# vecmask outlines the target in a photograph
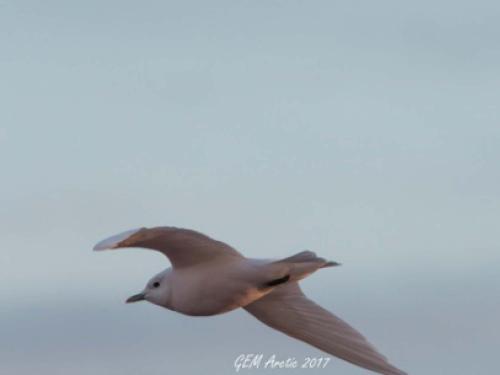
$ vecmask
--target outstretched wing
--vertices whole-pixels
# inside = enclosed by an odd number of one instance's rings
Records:
[[[98,251],[128,247],[139,247],[146,248],[158,251],[166,255],[171,262],[174,268],[180,268],[185,267],[219,258],[226,258],[243,257],[237,251],[230,246],[222,242],[213,239],[201,233],[192,230],[173,227],[156,227],[154,228],[141,228],[127,231],[117,235],[108,238],[95,245],[94,250]]]
[[[297,283],[291,283],[278,287],[269,294],[246,306],[245,309],[263,323],[290,336],[303,341],[321,350],[359,366],[386,375],[405,375],[406,373],[389,364],[386,358],[382,355],[357,331],[345,322],[307,298],[303,293]]]

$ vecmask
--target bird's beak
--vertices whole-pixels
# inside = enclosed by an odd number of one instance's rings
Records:
[[[137,302],[145,300],[145,295],[144,293],[141,293],[134,295],[130,297],[126,300],[126,303],[130,303]]]

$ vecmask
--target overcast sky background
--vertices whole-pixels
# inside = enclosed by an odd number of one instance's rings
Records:
[[[358,328],[395,364],[412,374],[491,374],[498,370],[500,339],[500,237],[500,6],[498,1],[251,1],[185,2],[89,1],[4,1],[0,2],[0,165],[2,173],[0,187],[0,372],[8,374],[121,374],[234,374],[233,361],[241,353],[277,354],[279,358],[319,356],[323,353],[261,325],[242,310],[206,320],[184,317],[148,304],[124,305],[124,298],[140,290],[151,276],[168,265],[160,254],[134,249],[99,254],[90,251],[95,242],[114,233],[139,226],[166,225],[192,227],[229,243],[251,257],[282,257],[307,248],[344,265],[319,272],[304,282],[304,289],[314,299]],[[369,372],[334,359],[327,369],[304,373],[359,375]],[[258,374],[295,374],[300,370],[260,370],[240,372]]]

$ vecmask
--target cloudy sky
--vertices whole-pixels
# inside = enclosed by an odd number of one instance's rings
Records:
[[[250,257],[282,257],[307,248],[344,265],[317,273],[303,284],[311,297],[361,330],[393,363],[413,374],[490,374],[498,369],[497,357],[500,344],[500,235],[500,38],[500,4],[495,1],[247,1],[185,2],[89,1],[84,2],[3,0],[0,4],[0,168],[0,229],[2,248],[0,255],[0,373],[102,375],[235,373],[232,363],[240,353],[258,353],[301,359],[324,354],[261,325],[243,311],[202,320],[181,316],[148,304],[124,305],[125,298],[141,289],[149,277],[169,265],[161,255],[136,249],[97,254],[90,251],[95,242],[107,236],[136,226],[173,225],[193,228],[230,243]],[[303,373],[360,375],[368,372],[334,359],[325,370],[310,370]],[[240,374],[294,374],[302,371],[253,369]]]

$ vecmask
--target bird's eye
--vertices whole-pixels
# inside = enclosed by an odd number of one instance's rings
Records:
[[[160,285],[160,283],[158,282],[154,282],[153,285],[154,288],[158,288]]]

